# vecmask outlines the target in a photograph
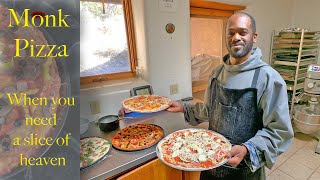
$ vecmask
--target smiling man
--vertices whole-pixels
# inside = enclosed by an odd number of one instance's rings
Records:
[[[265,179],[264,165],[271,169],[276,161],[277,157],[287,149],[292,142],[293,138],[293,132],[289,114],[286,84],[280,75],[266,63],[261,60],[262,54],[259,48],[253,48],[253,45],[257,40],[256,26],[254,18],[250,15],[245,13],[236,13],[228,19],[226,31],[226,45],[229,52],[223,59],[224,63],[214,70],[209,78],[209,83],[205,95],[205,102],[192,105],[187,104],[183,105],[177,102],[172,102],[168,111],[177,112],[184,112],[186,121],[194,125],[198,124],[205,121],[209,121],[209,129],[216,131],[228,138],[233,145],[229,155],[228,165],[219,167],[211,170],[201,172],[201,179]]]

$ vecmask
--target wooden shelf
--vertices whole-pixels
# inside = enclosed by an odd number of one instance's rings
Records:
[[[297,84],[296,89],[296,90],[303,89],[304,85],[304,83],[299,83],[301,84]],[[294,85],[288,85],[287,83],[287,90],[292,91],[294,90]]]
[[[273,59],[273,64],[280,65],[295,66],[297,66],[297,62],[284,61],[280,61]],[[314,59],[304,61],[300,61],[300,66],[303,66],[311,64],[315,62],[315,58],[312,58]]]

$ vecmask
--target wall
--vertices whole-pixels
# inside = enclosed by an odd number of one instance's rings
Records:
[[[320,1],[318,0],[307,0],[309,1],[301,0],[294,0],[293,12],[294,22],[293,20],[293,25],[294,27],[298,27],[308,29],[312,31],[320,31],[320,19],[319,21],[320,13],[319,9],[320,7]],[[318,64],[320,64],[320,52],[319,50],[318,60]]]
[[[147,61],[147,66],[149,75],[144,79],[153,86],[155,94],[163,95],[173,99],[178,99],[191,96],[192,95],[191,84],[191,73],[190,50],[190,19],[189,0],[177,1],[177,5],[176,12],[163,12],[159,10],[158,0],[144,0],[145,20],[146,43],[147,59],[141,59],[141,61]],[[170,35],[164,30],[167,23],[173,23],[175,26],[175,32]],[[173,84],[178,84],[178,94],[174,95],[170,95],[170,90],[169,86]]]
[[[297,27],[305,28],[316,31],[320,31],[320,19],[319,21],[320,13],[320,1],[318,0],[294,0],[293,13],[294,20],[293,23],[294,26]]]
[[[269,63],[270,51],[272,32],[274,30],[281,30],[282,28],[291,27],[293,20],[292,18],[293,0],[267,0],[269,1],[263,0],[209,0],[212,1],[224,3],[239,5],[243,5],[247,7],[243,12],[246,12],[250,14],[255,18],[256,22],[258,37],[257,44],[256,42],[255,47],[261,48],[263,54],[263,58],[262,58],[265,62]]]
[[[146,39],[146,28],[145,19],[144,0],[134,0],[134,3],[132,3],[133,15],[134,24],[135,32],[136,47],[138,60],[138,65],[142,70],[143,78],[146,79],[149,77],[149,71],[147,58],[148,56],[148,51],[146,51],[147,44]]]

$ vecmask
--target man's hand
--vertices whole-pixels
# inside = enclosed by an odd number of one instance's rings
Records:
[[[167,110],[167,111],[174,112],[183,112],[184,111],[183,106],[184,105],[182,105],[176,101],[171,101],[169,105],[170,106]]]
[[[244,159],[245,156],[248,152],[247,148],[245,146],[241,145],[236,145],[231,148],[231,150],[226,154],[231,158],[228,160],[228,164],[232,166],[233,167],[234,167],[238,166],[240,162]]]

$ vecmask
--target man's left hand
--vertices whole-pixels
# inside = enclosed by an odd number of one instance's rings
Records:
[[[244,159],[245,156],[248,152],[247,148],[245,146],[241,145],[236,145],[231,148],[231,149],[227,154],[230,159],[228,160],[228,164],[232,166],[233,167],[234,167],[238,166],[240,162]]]

